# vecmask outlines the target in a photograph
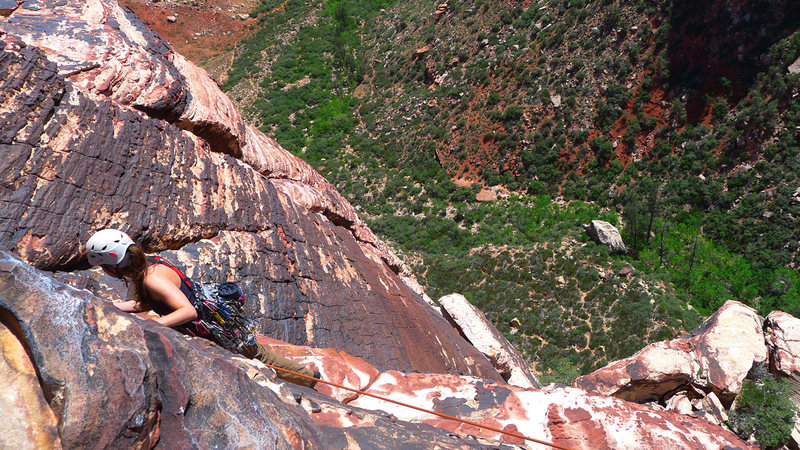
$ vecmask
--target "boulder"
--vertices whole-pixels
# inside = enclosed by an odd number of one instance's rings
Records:
[[[773,311],[766,318],[764,324],[765,338],[769,353],[770,368],[775,373],[788,379],[792,386],[790,398],[796,407],[800,408],[800,320],[785,312]],[[800,447],[800,421],[797,421],[792,432],[792,438],[794,442],[794,447]]]
[[[666,403],[666,409],[672,411],[676,412],[680,414],[688,415],[692,413],[693,407],[692,402],[688,398],[686,392],[681,392],[672,396]]]
[[[785,312],[773,311],[765,318],[764,325],[765,339],[769,352],[772,369],[782,375],[800,380],[800,320]]]
[[[453,293],[440,298],[439,302],[445,316],[464,337],[483,354],[488,357],[498,371],[509,384],[524,387],[539,387],[538,381],[530,366],[513,346],[494,326],[486,317],[482,311],[473,305],[461,294]]]
[[[585,224],[584,228],[590,237],[599,244],[608,246],[613,253],[624,253],[628,251],[617,228],[605,221],[598,220],[594,220],[589,224]]]
[[[710,392],[700,401],[696,408],[708,414],[713,418],[712,422],[718,424],[722,424],[729,419],[725,408],[722,404],[717,396],[712,392]]]
[[[764,365],[767,361],[767,349],[762,331],[762,320],[753,309],[734,301],[728,301],[713,315],[691,333],[676,339],[652,344],[628,358],[611,363],[605,367],[576,380],[574,386],[587,390],[638,402],[660,400],[670,393],[681,389],[692,388],[707,393],[713,392],[724,404],[729,404],[740,391],[744,379],[754,365]]]
[[[68,1],[54,0],[16,9],[8,21],[0,21],[0,143],[4,156],[0,164],[0,246],[41,269],[61,272],[64,280],[108,297],[124,295],[124,286],[114,280],[106,284],[86,263],[82,246],[92,232],[105,227],[120,227],[149,248],[181,265],[197,281],[239,280],[248,294],[248,311],[256,317],[261,332],[293,343],[335,347],[356,355],[383,369],[465,374],[502,381],[488,359],[462,338],[428,302],[413,278],[404,275],[402,263],[372,234],[351,206],[318,173],[243,121],[230,100],[204,72],[181,57],[131,13],[109,0]]]

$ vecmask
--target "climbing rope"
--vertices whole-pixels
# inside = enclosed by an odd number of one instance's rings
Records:
[[[385,401],[435,415],[444,418],[480,428],[500,433],[562,450],[571,450],[571,449],[549,442],[531,438],[516,432],[508,431],[498,428],[459,418],[405,403],[345,386],[329,381],[324,380],[265,363],[265,366],[297,376],[363,395],[373,397]]]

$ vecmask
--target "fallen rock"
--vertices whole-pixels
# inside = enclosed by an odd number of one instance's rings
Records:
[[[175,23],[177,20],[177,16],[175,15],[170,15],[166,17],[167,22],[171,23]]]
[[[439,302],[445,316],[466,339],[490,360],[498,371],[509,384],[522,387],[539,387],[538,380],[528,364],[515,348],[491,323],[486,317],[483,312],[474,306],[461,294],[453,293],[440,298]]]
[[[761,328],[762,320],[753,309],[734,301],[728,301],[719,310],[696,329],[681,338],[652,344],[628,358],[611,363],[605,367],[576,380],[574,386],[590,391],[614,396],[639,403],[660,399],[668,393],[690,386],[706,393],[713,392],[724,403],[730,403],[740,391],[743,381],[752,367],[767,362],[767,350]]]
[[[722,404],[717,396],[713,392],[709,392],[700,402],[697,408],[707,413],[713,418],[712,422],[718,424],[722,424],[729,419],[725,408]]]
[[[666,403],[666,409],[681,414],[688,415],[692,413],[693,407],[692,403],[687,396],[685,392],[681,392],[672,396]]]
[[[617,228],[605,221],[598,220],[594,220],[589,224],[584,224],[584,228],[590,237],[599,244],[609,246],[610,250],[615,253],[623,253],[627,252],[626,247]]]

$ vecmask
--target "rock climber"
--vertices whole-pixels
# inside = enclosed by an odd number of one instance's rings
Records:
[[[254,324],[235,303],[219,303],[224,290],[229,291],[231,286],[239,293],[236,297],[241,305],[243,295],[235,284],[214,285],[213,289],[195,283],[169,262],[159,257],[147,257],[142,247],[131,239],[127,234],[115,229],[104,229],[93,234],[86,243],[87,258],[90,264],[99,266],[110,276],[132,283],[134,300],[112,302],[121,311],[132,313],[151,311],[159,315],[151,320],[173,328],[185,334],[205,337],[230,350],[252,359],[319,379],[319,373],[267,349],[256,341]],[[277,377],[299,385],[313,388],[317,382],[276,369]]]

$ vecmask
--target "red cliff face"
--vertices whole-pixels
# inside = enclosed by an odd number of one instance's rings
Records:
[[[425,302],[426,297],[400,260],[368,229],[349,203],[318,173],[242,120],[234,105],[205,73],[171,50],[167,43],[111,0],[21,2],[2,23],[0,62],[0,144],[5,154],[0,163],[0,246],[39,268],[73,272],[63,278],[100,293],[97,272],[74,272],[85,267],[81,245],[97,228],[121,227],[155,251],[171,250],[168,256],[185,265],[190,275],[199,280],[239,279],[253,301],[250,306],[264,332],[292,343],[343,349],[382,368],[468,374],[500,380],[497,370]]]
[[[170,329],[120,312],[93,294],[64,285],[7,254],[0,251],[0,373],[5,386],[0,395],[0,447],[85,447],[90,443],[113,448],[213,448],[224,447],[345,449],[350,448],[467,449],[476,448],[539,448],[516,437],[321,384],[316,391],[280,382],[261,363],[236,356],[201,338],[187,338]],[[337,350],[296,346],[261,337],[263,343],[321,372],[325,380],[479,424],[576,449],[703,448],[749,449],[732,433],[707,421],[571,388],[527,389],[465,376],[380,371],[367,362]]]

